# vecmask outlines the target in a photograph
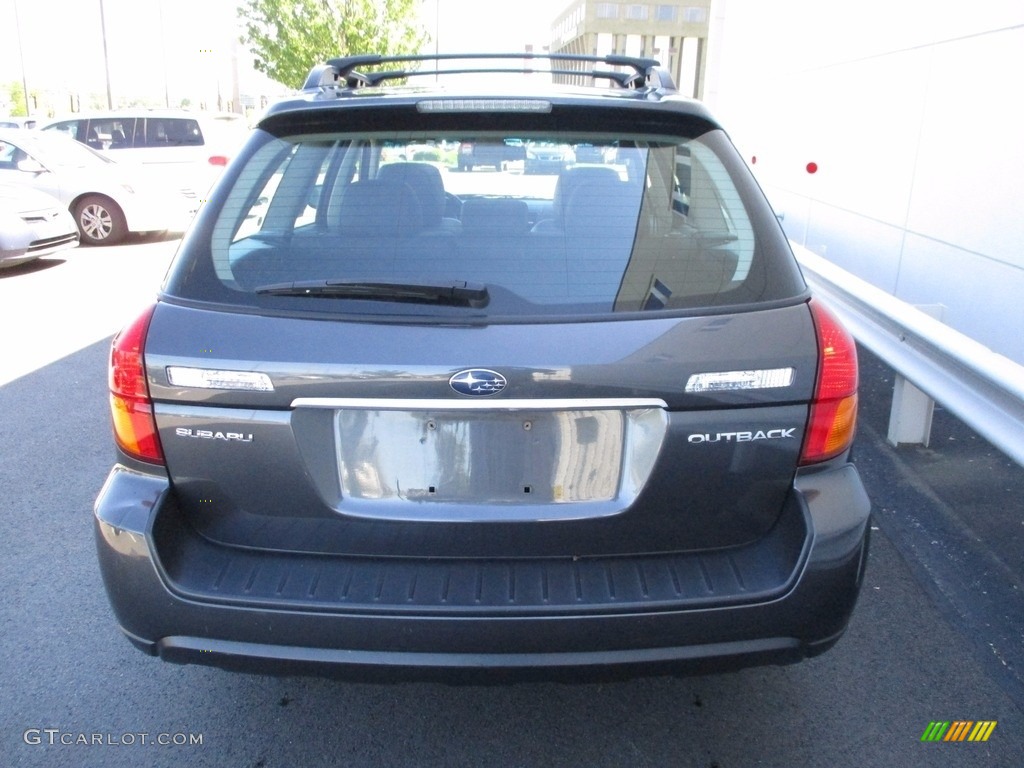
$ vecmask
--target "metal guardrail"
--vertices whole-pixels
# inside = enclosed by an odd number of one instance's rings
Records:
[[[882,290],[851,274],[792,242],[794,252],[814,293],[824,299],[843,321],[856,339],[917,387],[1019,464],[1024,466],[1024,367],[995,352]]]

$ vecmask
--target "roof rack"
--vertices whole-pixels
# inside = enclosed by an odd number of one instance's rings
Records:
[[[331,87],[355,88],[379,85],[382,81],[427,75],[518,73],[522,74],[545,73],[609,79],[624,88],[649,88],[675,90],[675,84],[669,72],[655,59],[618,55],[598,56],[578,54],[553,53],[514,52],[508,53],[431,54],[388,55],[370,54],[336,58],[313,67],[303,87],[304,90]],[[509,61],[508,66],[460,66],[452,68],[418,69],[414,68],[386,69],[367,72],[367,68],[378,68],[387,64],[430,61]],[[627,72],[619,70],[562,68],[538,69],[513,63],[529,60],[546,60],[550,62],[573,62],[626,68]]]

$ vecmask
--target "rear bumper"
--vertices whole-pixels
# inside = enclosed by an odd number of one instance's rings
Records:
[[[388,563],[379,561],[241,551],[207,542],[182,521],[166,479],[115,466],[97,501],[95,519],[99,559],[108,594],[121,628],[138,648],[169,661],[278,672],[313,671],[355,676],[439,674],[448,677],[475,671],[530,672],[631,670],[702,671],[769,663],[789,663],[822,652],[836,642],[844,630],[859,591],[867,545],[869,505],[855,468],[846,466],[801,476],[777,527],[761,541],[731,552],[585,560]]]

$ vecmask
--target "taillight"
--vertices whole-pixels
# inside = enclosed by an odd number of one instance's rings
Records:
[[[123,329],[113,340],[108,378],[114,433],[117,444],[126,453],[134,458],[151,463],[164,464],[164,459],[159,440],[147,383],[143,355],[146,336],[154,308],[150,307],[132,323]]]
[[[857,354],[854,340],[834,315],[819,302],[811,299],[810,306],[819,348],[819,371],[813,400],[811,404],[808,428],[801,456],[801,465],[825,461],[842,453],[852,444],[856,427],[858,372]]]
[[[208,164],[215,166],[227,166],[229,158],[223,155],[213,155],[208,157]]]

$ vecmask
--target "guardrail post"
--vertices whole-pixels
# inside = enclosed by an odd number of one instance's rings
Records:
[[[896,372],[887,438],[890,445],[911,444],[929,445],[934,407],[934,400],[927,395],[901,374]],[[938,320],[942,321],[945,310],[944,305],[919,305],[916,308]]]
[[[929,445],[934,407],[934,401],[900,374],[896,374],[887,438],[890,445],[913,444]]]

